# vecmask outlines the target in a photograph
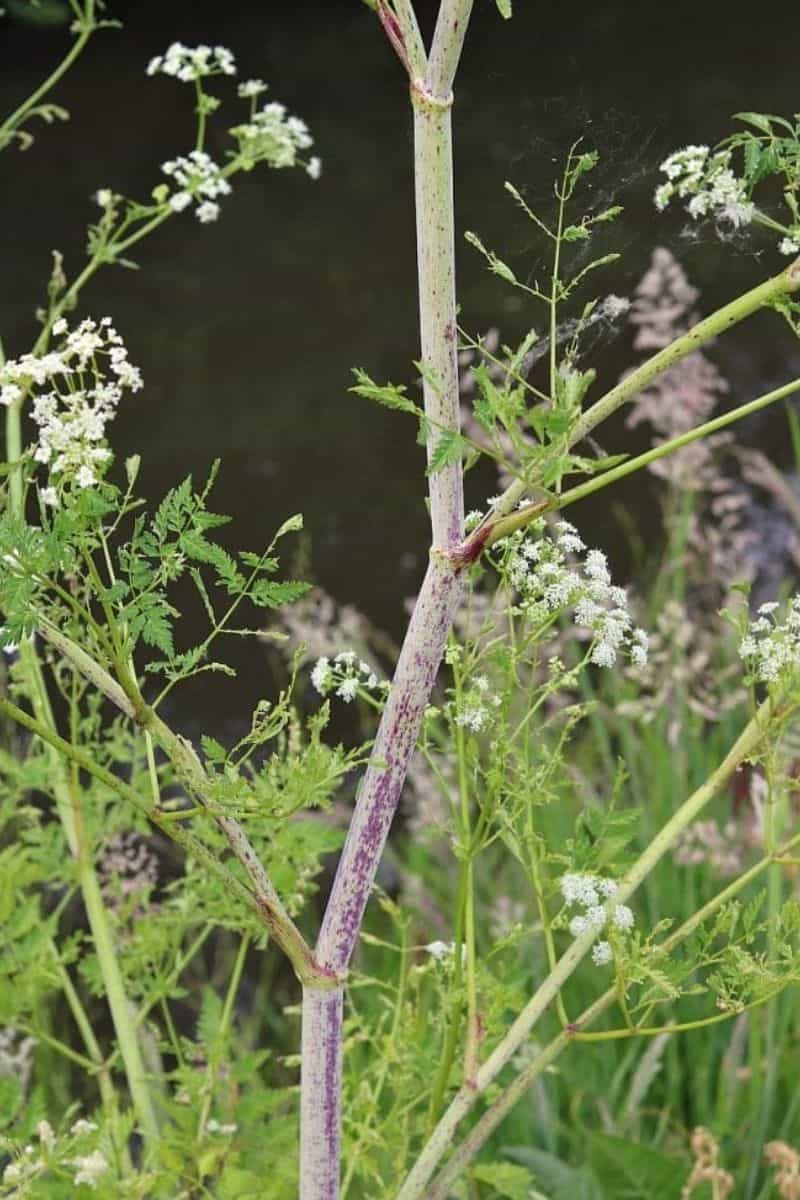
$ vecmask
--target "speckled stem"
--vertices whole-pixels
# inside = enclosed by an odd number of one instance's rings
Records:
[[[426,448],[429,462],[444,429],[456,431],[461,427],[458,383],[451,119],[453,98],[451,88],[472,3],[443,0],[425,77],[411,79],[411,94],[414,116],[415,188],[421,351],[425,372],[423,384],[425,414],[433,424]],[[442,548],[454,547],[463,537],[463,489],[461,464],[454,462],[429,478],[433,545]]]
[[[345,970],[356,944],[367,900],[405,778],[408,763],[414,749],[425,707],[428,703],[462,587],[460,577],[446,560],[433,554],[420,591],[407,632],[368,768],[365,774],[321,930],[316,955],[319,964],[337,974]]]
[[[358,940],[362,919],[462,591],[461,573],[448,554],[463,537],[463,489],[460,463],[433,474],[429,484],[433,549],[402,649],[327,906],[315,954],[317,964],[339,978],[346,970]],[[430,55],[423,74],[417,73],[423,56],[407,2],[401,6],[402,60],[410,72],[415,134],[415,177],[422,360],[425,368],[424,397],[426,414],[436,425],[436,433],[428,445],[429,458],[442,430],[459,430],[451,129],[452,87],[473,0],[442,0]],[[301,1099],[301,1200],[334,1200],[338,1197],[342,1004],[340,992],[321,995],[312,985],[304,988]]]
[[[300,1172],[300,1200],[337,1200],[339,1192],[340,1130],[340,1108],[342,1048],[343,988],[324,992],[306,987],[303,994],[303,1008],[301,1086],[301,1114],[302,1148]]]

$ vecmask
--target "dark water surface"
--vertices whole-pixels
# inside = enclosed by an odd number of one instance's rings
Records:
[[[347,393],[351,365],[361,364],[377,378],[410,381],[418,352],[410,114],[404,78],[373,17],[358,1],[109,3],[125,30],[100,33],[55,97],[72,111],[68,126],[39,129],[32,150],[3,154],[0,333],[10,356],[28,349],[54,246],[64,251],[70,275],[81,269],[84,225],[98,214],[89,197],[101,185],[144,198],[160,179],[159,164],[189,148],[193,119],[190,87],[144,74],[145,64],[172,41],[224,43],[237,55],[240,78],[263,77],[275,98],[308,121],[325,168],[318,184],[295,172],[258,171],[238,180],[217,224],[203,227],[185,213],[140,246],[138,272],[106,268],[84,291],[80,314],[112,314],[145,378],[146,387],[120,414],[113,437],[117,455],[143,454],[142,490],[153,499],[186,471],[202,475],[217,455],[224,460],[215,506],[234,515],[235,544],[257,548],[289,512],[304,512],[314,577],[340,600],[356,603],[378,625],[397,635],[404,622],[402,597],[414,593],[424,564],[427,534],[421,455],[410,424]],[[627,209],[598,246],[623,251],[623,260],[598,280],[597,293],[630,294],[657,243],[672,247],[710,310],[784,265],[767,240],[722,246],[709,235],[686,239],[678,216],[658,217],[650,203],[657,165],[669,150],[692,141],[716,141],[730,130],[729,114],[744,109],[790,114],[799,108],[795,49],[800,19],[796,3],[774,3],[755,22],[751,7],[712,3],[554,5],[517,0],[514,20],[503,23],[489,0],[478,0],[455,93],[457,228],[475,230],[525,277],[545,270],[541,242],[502,189],[512,179],[533,206],[547,211],[553,176],[569,144],[579,135],[603,156],[593,194]],[[763,313],[714,350],[738,404],[800,371],[797,345],[776,317]],[[543,314],[526,310],[459,239],[459,295],[464,325],[477,332],[498,324],[506,341],[516,339]],[[9,20],[0,26],[0,111],[14,108],[65,50],[64,30],[34,30]],[[573,511],[589,542],[611,546],[623,575],[627,556],[614,518],[592,501]],[[597,347],[598,396],[632,359],[628,333]],[[649,485],[635,482],[613,496],[651,531],[655,507]],[[785,456],[787,437],[780,411],[746,428],[748,438]],[[231,86],[208,149],[222,159],[226,126],[242,118]],[[246,704],[265,691],[260,651],[242,659]],[[195,695],[212,726],[236,687],[215,685]],[[490,476],[468,480],[469,507],[495,489]],[[602,436],[605,449],[631,448],[619,424]],[[435,10],[432,3],[419,5],[423,21]]]

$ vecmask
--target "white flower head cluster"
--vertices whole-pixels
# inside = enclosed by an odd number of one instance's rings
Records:
[[[439,962],[447,962],[455,958],[455,942],[446,942],[438,940],[425,945],[421,948],[427,952],[432,959]],[[466,947],[462,942],[461,947],[461,955],[462,965],[465,963],[467,954]]]
[[[33,459],[49,467],[49,486],[39,492],[44,503],[55,505],[59,502],[56,484],[69,483],[81,489],[94,486],[111,458],[111,453],[104,443],[107,423],[115,416],[119,402],[127,389],[136,393],[142,386],[141,373],[128,361],[128,351],[108,316],[98,322],[87,317],[71,332],[63,316],[54,323],[52,333],[60,341],[56,348],[41,356],[27,354],[5,363],[0,372],[0,403],[8,405],[29,392],[33,393],[31,416],[40,431]]]
[[[195,215],[201,223],[208,223],[218,218],[220,209],[216,199],[230,194],[232,190],[221,169],[204,150],[193,150],[186,157],[180,156],[162,164],[162,172],[173,180],[177,189],[169,198],[169,204],[174,212],[181,212],[197,200]]]
[[[706,145],[691,145],[672,154],[661,164],[660,170],[668,179],[656,189],[654,200],[657,209],[662,212],[674,197],[686,200],[685,210],[694,219],[710,216],[725,220],[737,228],[750,223],[755,210],[753,203],[748,200],[745,181],[737,176],[731,168],[731,149],[726,149],[712,153]]]
[[[642,629],[634,627],[627,605],[625,589],[612,584],[605,554],[597,549],[587,550],[575,527],[565,520],[555,526],[556,537],[540,536],[535,541],[517,533],[506,540],[514,546],[507,562],[509,580],[520,596],[519,608],[537,622],[562,609],[571,609],[574,623],[591,631],[593,643],[588,659],[597,666],[614,667],[621,649],[625,650],[634,665],[641,666],[647,662],[648,636]],[[579,555],[585,551],[583,563],[569,564],[567,555]],[[536,532],[543,533],[545,523],[537,522],[531,528]]]
[[[99,1180],[109,1169],[109,1165],[105,1157],[98,1149],[85,1156],[78,1156],[70,1161],[77,1169],[74,1179],[75,1186],[83,1184],[94,1190]]]
[[[756,617],[750,624],[748,632],[739,645],[739,653],[753,680],[768,684],[779,682],[800,669],[800,594],[790,601],[784,622],[777,622],[775,614],[779,606],[776,601],[762,604],[758,610]]]
[[[262,79],[249,79],[239,84],[237,88],[237,94],[239,98],[255,100],[260,95],[264,93],[268,90],[268,86]]]
[[[792,229],[792,235],[784,237],[778,244],[778,249],[781,254],[788,256],[800,254],[800,228],[796,230]]]
[[[313,145],[313,139],[306,124],[301,118],[288,114],[285,105],[273,101],[252,112],[247,122],[232,128],[230,132],[238,141],[240,153],[249,168],[260,161],[278,169],[295,166],[300,161],[299,155]],[[313,179],[319,179],[321,172],[321,160],[315,156],[305,162],[306,173]],[[261,81],[250,81],[255,84]]]
[[[222,46],[199,45],[193,48],[188,47],[179,42],[173,42],[164,54],[153,57],[146,68],[147,75],[152,76],[160,73],[184,82],[192,82],[204,77],[216,75],[236,75],[236,68],[234,56],[230,50]]]
[[[315,689],[323,696],[334,694],[346,703],[352,702],[361,691],[388,691],[389,682],[381,682],[369,664],[359,658],[355,651],[342,651],[332,659],[327,656],[319,657],[311,673],[311,681]]]
[[[237,1132],[238,1126],[234,1123],[221,1123],[214,1118],[210,1118],[205,1126],[208,1133],[215,1134],[219,1134],[223,1136],[232,1136]]]
[[[501,697],[491,691],[488,679],[484,676],[478,676],[473,679],[471,687],[462,698],[459,706],[455,712],[454,720],[456,725],[479,734],[491,723],[492,711],[500,708],[502,701]]]
[[[63,1163],[78,1168],[73,1180],[76,1185],[83,1183],[94,1189],[98,1180],[108,1169],[109,1164],[100,1151],[96,1150],[85,1156],[72,1158],[64,1157],[65,1149],[79,1146],[78,1140],[98,1131],[98,1126],[93,1122],[81,1118],[73,1124],[69,1134],[71,1141],[60,1143],[49,1121],[41,1118],[35,1127],[39,1145],[27,1144],[18,1158],[7,1164],[2,1175],[2,1184],[9,1186],[29,1184],[59,1160]]]
[[[611,905],[610,912],[607,902],[618,891],[618,884],[613,880],[589,874],[567,873],[560,879],[560,890],[566,905],[570,907],[579,906],[585,910],[571,918],[568,931],[576,938],[591,930],[599,935],[610,921],[614,929],[622,933],[630,932],[635,922],[634,914],[628,906],[621,904]],[[601,940],[596,943],[592,951],[592,959],[596,965],[604,965],[612,960],[613,954],[609,941]]]

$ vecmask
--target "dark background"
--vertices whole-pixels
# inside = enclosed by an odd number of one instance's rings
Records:
[[[83,292],[79,315],[113,316],[147,385],[120,413],[112,439],[119,458],[141,452],[143,492],[154,499],[188,470],[202,476],[215,456],[224,458],[215,507],[235,516],[235,544],[256,548],[291,511],[305,513],[312,576],[340,600],[355,603],[379,626],[398,636],[404,621],[402,599],[416,590],[427,550],[423,463],[411,424],[348,393],[351,365],[363,365],[375,378],[412,383],[418,354],[410,110],[403,75],[373,15],[357,0],[201,3],[190,0],[110,2],[107,12],[125,27],[100,32],[52,98],[71,110],[65,127],[37,126],[34,147],[3,154],[0,332],[8,356],[29,349],[54,247],[64,251],[70,276],[82,266],[85,225],[99,213],[89,197],[100,186],[145,199],[161,177],[160,163],[191,147],[193,89],[145,72],[147,61],[173,41],[222,43],[236,54],[240,80],[260,75],[271,93],[309,123],[324,169],[318,184],[296,171],[259,170],[238,179],[216,225],[201,226],[188,212],[137,248],[138,272],[105,267]],[[546,271],[541,241],[501,187],[508,178],[545,214],[566,148],[579,136],[602,155],[586,202],[624,203],[625,215],[596,241],[596,249],[623,251],[623,259],[581,295],[630,294],[657,243],[671,247],[700,291],[706,312],[784,266],[772,240],[756,236],[722,246],[711,231],[686,230],[679,214],[658,216],[651,202],[658,164],[667,152],[688,142],[715,142],[731,130],[730,114],[745,109],[791,114],[797,107],[797,5],[772,3],[766,22],[748,7],[717,3],[555,5],[516,0],[514,20],[504,23],[489,0],[477,0],[455,92],[454,124],[461,323],[476,333],[497,324],[508,342],[544,319],[492,275],[460,236],[475,229],[523,278]],[[731,403],[741,403],[800,371],[797,344],[772,314],[761,314],[713,351],[732,384]],[[66,30],[23,24],[17,0],[0,26],[0,112],[10,112],[52,68],[70,44]],[[628,567],[625,540],[609,506],[590,501],[573,512],[589,543],[609,546],[623,577]],[[595,399],[632,360],[630,334],[624,327],[594,349]],[[656,532],[652,484],[636,480],[613,493],[648,536]],[[789,463],[785,418],[778,410],[744,427],[745,436]],[[208,147],[221,160],[227,126],[242,118],[231,81],[213,80],[212,90],[228,98]],[[244,652],[244,706],[263,692],[262,656]],[[194,700],[209,707],[207,725],[237,691],[233,685],[202,686]],[[468,476],[468,508],[496,490],[491,474]],[[601,434],[607,450],[633,447],[620,422]],[[436,5],[419,3],[420,20],[428,30]]]

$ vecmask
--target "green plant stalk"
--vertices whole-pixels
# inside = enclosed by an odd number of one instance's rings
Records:
[[[260,859],[239,822],[226,814],[213,800],[209,779],[192,746],[173,731],[150,710],[138,711],[137,719],[165,752],[189,787],[200,799],[226,837],[233,852],[249,877],[261,917],[270,934],[289,959],[300,981],[324,990],[338,987],[341,981],[332,971],[319,964],[302,934],[285,908]]]
[[[428,1134],[432,1132],[441,1114],[445,1095],[456,1051],[461,1023],[459,1003],[451,996],[449,1000],[449,1016],[442,1053],[430,1097],[428,1117]],[[458,887],[455,906],[454,939],[455,946],[461,946],[463,937],[468,868],[467,862],[463,859],[459,864]],[[462,971],[462,954],[455,954],[453,966],[453,993],[460,991]]]
[[[479,1045],[479,1026],[477,1002],[474,857],[471,821],[469,785],[467,774],[465,735],[463,727],[456,726],[456,745],[460,807],[462,852],[465,856],[463,924],[463,948],[460,937],[454,944],[454,953],[459,964],[465,953],[466,963],[465,977],[467,1006],[466,1033],[463,1062],[464,1078],[471,1081],[478,1065]],[[456,666],[454,670],[456,708],[460,708],[462,699],[462,678],[460,669]],[[454,988],[459,981],[454,978]]]
[[[399,1037],[404,1008],[409,966],[408,928],[406,923],[401,924],[400,969],[391,1030],[389,1036],[390,1051],[384,1053],[377,1081],[373,1093],[373,1109],[377,1115],[380,1111],[379,1106],[381,1097],[395,1060],[394,1048],[397,1044]],[[359,1162],[359,1153],[369,1131],[364,1129],[360,1138],[356,1141],[342,1185],[341,1200],[345,1200]]]
[[[300,980],[316,981],[320,988],[335,987],[338,981],[326,970],[317,964],[310,948],[283,905],[269,877],[239,822],[228,816],[213,799],[211,783],[195,751],[186,740],[173,732],[145,703],[139,691],[129,664],[116,663],[123,684],[118,683],[94,659],[67,637],[48,625],[42,625],[41,632],[78,671],[127,716],[138,723],[148,738],[154,738],[167,755],[191,791],[200,798],[203,807],[211,813],[254,886],[252,896],[270,933],[290,960]],[[165,829],[176,828],[174,821],[187,814],[161,813],[155,807],[146,810],[148,816]],[[148,750],[149,776],[153,785],[152,747]]]
[[[81,818],[78,795],[75,793],[73,810],[75,821],[74,825],[79,847],[77,860],[79,881],[109,1006],[131,1096],[147,1146],[152,1149],[157,1145],[159,1134],[158,1121],[134,1018],[134,1009],[127,995],[116,952],[113,935],[94,866],[92,853]]]
[[[559,496],[549,496],[482,527],[481,547],[488,546],[518,529],[523,528],[547,512],[562,509],[647,466],[656,461],[673,453],[795,393],[800,389],[800,378],[788,383],[661,444],[588,480],[569,489]],[[477,531],[468,537],[457,553],[462,557],[470,555],[470,544],[476,540]]]
[[[742,295],[701,321],[649,359],[614,387],[585,412],[570,435],[569,447],[576,445],[611,415],[645,388],[658,376],[684,358],[762,308],[800,289],[800,258],[780,273]],[[541,481],[534,477],[524,482],[516,481],[509,486],[495,506],[492,513],[475,532],[485,532],[485,526],[497,516],[511,513],[525,494]]]
[[[253,892],[225,867],[208,848],[178,822],[167,819],[167,814],[161,814],[151,808],[131,786],[97,763],[87,754],[61,737],[49,726],[0,695],[0,711],[38,737],[67,760],[75,763],[135,807],[172,840],[182,847],[187,855],[197,860],[222,880],[228,890],[263,920],[263,910]]]
[[[146,1142],[153,1145],[158,1137],[158,1128],[139,1043],[134,1031],[131,1009],[124,991],[124,984],[114,948],[114,941],[91,857],[83,851],[70,785],[59,756],[54,753],[51,758],[55,802],[71,854],[76,861],[83,898],[121,1052],[129,1089]],[[37,721],[19,721],[14,711],[16,707],[0,696],[0,708],[51,745],[53,736],[66,748],[71,745],[55,733],[55,723],[39,661],[32,643],[28,640],[20,647],[20,655]],[[16,711],[26,718],[21,709]]]
[[[108,1066],[104,1060],[103,1055],[93,1029],[78,994],[73,985],[66,966],[58,958],[58,972],[64,994],[76,1025],[80,1033],[97,1078],[98,1088],[103,1106],[109,1115],[117,1112],[116,1095]],[[57,959],[57,951],[54,945],[53,950]]]
[[[21,436],[21,421],[20,417],[22,401],[18,399],[7,407],[5,420],[6,454],[11,467],[9,474],[9,497],[12,510],[21,512],[23,501],[23,485],[21,459],[22,455]],[[0,369],[4,363],[4,357],[0,348]]]
[[[10,141],[16,129],[25,119],[27,115],[60,80],[81,54],[89,39],[97,28],[94,16],[95,0],[87,0],[80,34],[63,60],[39,87],[15,110],[0,124],[0,149],[4,148]]]
[[[567,175],[572,156],[572,150],[570,154],[562,183],[561,189],[557,189],[559,203],[556,233],[554,239],[553,263],[551,281],[551,290],[549,303],[550,313],[549,375],[550,383],[550,397],[555,398],[557,393],[558,379],[558,353],[557,340],[558,318],[558,304],[561,293],[560,268],[560,258],[564,221],[567,186]]]
[[[790,265],[780,273],[735,299],[695,325],[690,330],[653,356],[619,383],[585,412],[573,431],[570,439],[571,445],[577,444],[625,403],[640,392],[659,375],[696,350],[762,308],[800,289],[800,259]]]
[[[137,1035],[131,1019],[131,1009],[127,999],[108,918],[102,899],[91,853],[82,843],[79,834],[79,809],[73,803],[70,785],[58,755],[52,753],[53,789],[56,806],[70,851],[77,864],[82,893],[124,1065],[128,1085],[146,1143],[153,1146],[158,1137],[158,1125]],[[27,640],[21,647],[20,656],[28,693],[40,723],[55,733],[55,722],[39,660],[33,643]],[[12,463],[21,460],[21,401],[8,406],[6,417],[7,454]],[[24,516],[21,465],[11,472],[9,497],[11,512]]]
[[[778,1007],[774,1000],[766,1004],[763,1060],[760,1053],[750,1063],[752,1081],[758,1080],[759,1093],[752,1107],[754,1118],[751,1134],[751,1163],[746,1182],[746,1195],[754,1195],[757,1180],[761,1147],[764,1143],[774,1105],[778,1059]],[[778,843],[783,831],[786,799],[784,787],[778,785],[775,756],[771,752],[764,766],[768,787],[764,822],[765,848],[774,857],[778,851]],[[771,958],[774,954],[778,923],[783,897],[783,874],[781,866],[773,861],[767,873],[767,918],[768,932],[767,951]],[[758,1027],[758,1020],[751,1022],[751,1032],[763,1033]]]
[[[397,1195],[397,1200],[433,1200],[433,1194],[426,1190],[433,1172],[452,1143],[456,1128],[478,1098],[493,1082],[527,1038],[538,1021],[554,1001],[566,982],[596,941],[596,934],[590,930],[575,939],[516,1019],[508,1031],[481,1066],[469,1086],[463,1085],[440,1121]],[[763,736],[773,710],[773,703],[769,698],[760,707],[722,762],[703,784],[687,799],[653,839],[621,881],[613,900],[615,905],[626,901],[668,851],[677,837],[697,816],[726,782],[740,763],[755,752]]]
[[[424,411],[431,424],[426,447],[429,464],[440,437],[439,430],[457,431],[460,427],[455,290],[454,222],[451,113],[453,97],[449,87],[452,76],[439,78],[427,72],[425,80],[411,79],[411,95],[414,115],[415,205],[417,216],[417,252],[420,305],[421,358],[426,369],[423,377]],[[463,536],[463,483],[460,463],[452,463],[429,477],[429,490],[433,546],[445,548],[456,544]],[[442,5],[440,26],[444,23],[447,0]]]
[[[200,1143],[206,1135],[206,1128],[214,1097],[214,1088],[219,1072],[219,1058],[226,1049],[231,1027],[234,1003],[240,983],[245,961],[250,944],[250,939],[246,934],[240,940],[230,976],[212,1059],[207,1068],[207,1081],[205,1087],[205,1093],[198,1122],[196,1141]]]
[[[533,1083],[567,1046],[578,1040],[586,1040],[588,1036],[577,1032],[591,1024],[617,1000],[617,986],[612,986],[587,1008],[569,1028],[560,1032],[547,1046],[492,1103],[464,1141],[459,1144],[450,1160],[425,1195],[425,1200],[446,1200],[453,1182]],[[663,950],[670,952],[689,936],[722,906],[734,898],[792,848],[800,843],[800,834],[795,834],[776,855],[766,855],[703,906],[662,943]],[[651,1036],[667,1031],[670,1026],[649,1030],[639,1030],[640,1034]],[[720,1019],[716,1015],[699,1024],[715,1023]],[[618,1031],[611,1031],[609,1036],[616,1037]]]

